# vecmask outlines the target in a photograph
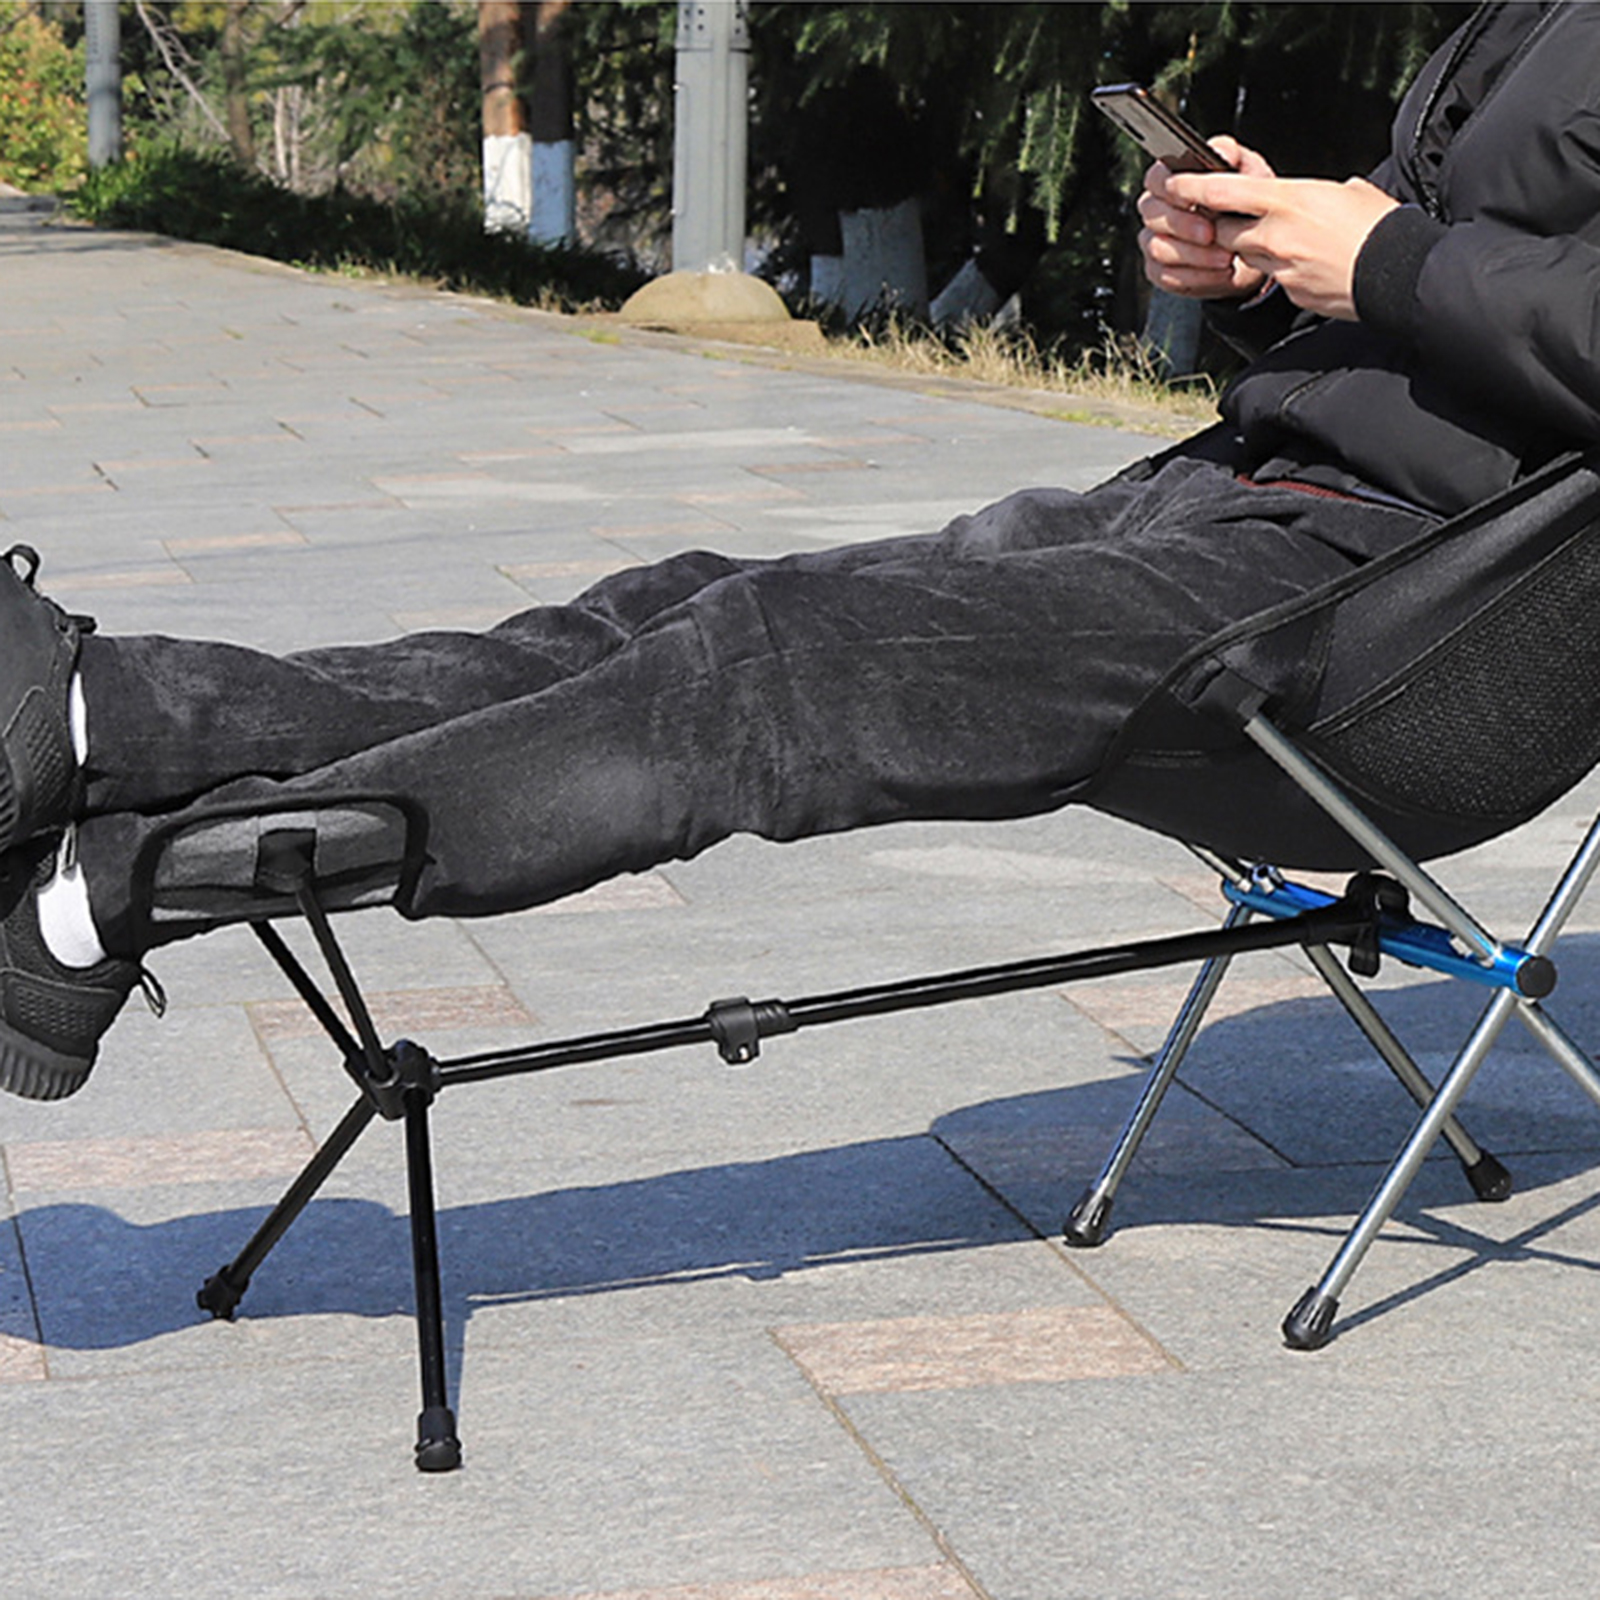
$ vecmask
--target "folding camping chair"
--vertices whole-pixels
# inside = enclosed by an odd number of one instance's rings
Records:
[[[1555,985],[1554,943],[1600,861],[1600,821],[1590,831],[1525,941],[1497,941],[1417,863],[1494,837],[1546,807],[1600,761],[1600,477],[1594,459],[1572,457],[1351,575],[1221,633],[1185,658],[1128,724],[1102,780],[1073,798],[1184,840],[1220,869],[1231,908],[1221,929],[789,1000],[722,999],[691,1018],[441,1061],[410,1040],[383,1045],[327,913],[372,898],[371,860],[418,859],[425,821],[390,799],[313,798],[264,818],[235,808],[169,828],[150,840],[135,866],[154,916],[202,912],[222,862],[235,917],[245,896],[255,932],[328,1034],[358,1092],[351,1109],[238,1255],[206,1282],[197,1299],[213,1316],[232,1317],[256,1269],[374,1118],[404,1122],[422,1391],[416,1459],[422,1470],[450,1470],[461,1458],[446,1382],[428,1107],[444,1088],[709,1041],[730,1064],[752,1061],[766,1037],[811,1026],[1176,963],[1205,963],[1117,1148],[1068,1221],[1068,1241],[1087,1246],[1104,1238],[1115,1192],[1234,954],[1300,945],[1425,1112],[1326,1274],[1288,1317],[1288,1342],[1310,1348],[1328,1338],[1342,1289],[1438,1137],[1449,1140],[1483,1199],[1510,1192],[1505,1170],[1456,1123],[1455,1106],[1512,1013],[1597,1103],[1600,1076],[1539,1004]],[[1430,1083],[1330,952],[1347,946],[1357,975],[1373,974],[1384,955],[1492,989],[1483,1017],[1438,1087]],[[348,1023],[270,923],[297,912],[309,922]],[[1360,869],[1337,898],[1286,881],[1264,858],[1292,867]]]
[[[1279,868],[1381,867],[1376,891],[1386,897],[1384,953],[1495,991],[1436,1089],[1324,944],[1305,946],[1315,969],[1424,1113],[1321,1278],[1291,1309],[1281,1328],[1291,1348],[1315,1350],[1330,1339],[1341,1293],[1441,1135],[1449,1143],[1479,1199],[1503,1200],[1511,1193],[1511,1175],[1455,1121],[1454,1110],[1513,1013],[1586,1094],[1600,1104],[1600,1074],[1539,1003],[1557,983],[1551,951],[1600,862],[1600,817],[1591,825],[1525,940],[1502,944],[1418,864],[1496,837],[1541,812],[1600,762],[1600,477],[1595,455],[1565,457],[1507,493],[1352,576],[1210,639],[1174,670],[1121,736],[1123,748],[1091,804],[1165,832],[1177,832],[1220,876],[1231,928],[1258,916],[1291,918],[1331,898],[1283,879]],[[1103,1169],[1071,1209],[1064,1231],[1067,1244],[1091,1248],[1105,1239],[1115,1196],[1202,1023],[1232,958],[1224,952],[1203,963]],[[1354,947],[1349,965],[1359,976],[1376,973],[1376,951]],[[1430,911],[1440,927],[1411,921],[1409,899]],[[1220,743],[1224,727],[1244,735],[1231,748]]]

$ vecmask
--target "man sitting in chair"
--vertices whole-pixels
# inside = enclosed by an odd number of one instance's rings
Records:
[[[148,866],[155,830],[240,812],[309,814],[337,906],[388,900],[406,917],[490,914],[552,900],[614,875],[689,856],[738,831],[782,840],[902,819],[1015,817],[1054,809],[1085,793],[1138,702],[1188,649],[1225,626],[1335,578],[1503,488],[1563,449],[1600,438],[1600,7],[1576,4],[1484,5],[1425,67],[1397,117],[1391,154],[1368,182],[1280,180],[1257,153],[1217,140],[1235,173],[1179,176],[1155,165],[1139,203],[1147,275],[1163,289],[1207,300],[1220,331],[1256,356],[1222,398],[1220,425],[1089,492],[1023,491],[931,535],[757,562],[693,553],[607,578],[570,605],[525,611],[480,635],[434,633],[275,658],[222,643],[95,635],[36,591],[31,552],[0,564],[0,969],[0,1088],[49,1100],[80,1087],[151,946],[262,912],[250,862]],[[392,795],[419,824],[404,840],[364,844],[368,799]],[[354,855],[341,856],[341,807],[356,817]]]

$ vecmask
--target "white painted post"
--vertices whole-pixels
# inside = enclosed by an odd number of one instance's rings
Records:
[[[575,146],[571,139],[553,142],[532,142],[530,154],[530,166],[532,193],[529,237],[538,244],[573,244],[576,236]]]
[[[521,39],[521,12],[516,0],[481,0],[477,13],[482,91],[482,164],[485,229],[489,231],[524,233],[529,225],[532,208],[531,142],[525,126],[524,109],[516,88],[515,65]]]
[[[527,133],[521,131],[508,134],[484,134],[482,144],[485,230],[492,232],[525,233],[528,227],[533,205],[532,184],[531,141]]]
[[[672,261],[673,271],[741,270],[744,250],[748,119],[747,94],[749,49],[746,0],[679,0],[676,49]]]
[[[928,289],[919,199],[912,197],[888,207],[840,212],[840,223],[843,248],[843,264],[840,302],[848,316],[858,316],[875,306],[920,316],[928,312]]]
[[[116,163],[122,155],[121,112],[120,26],[117,0],[85,0],[84,15],[86,38],[86,94],[88,117],[88,150],[90,165],[97,169]]]

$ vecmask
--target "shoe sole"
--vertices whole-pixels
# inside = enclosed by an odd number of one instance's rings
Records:
[[[66,1098],[81,1088],[91,1074],[93,1062],[63,1055],[15,1030],[0,1020],[0,1089],[23,1098],[38,1101],[54,1101]]]

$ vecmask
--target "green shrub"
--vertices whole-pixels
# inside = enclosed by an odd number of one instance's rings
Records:
[[[299,195],[239,166],[224,154],[161,146],[132,161],[90,173],[72,200],[75,213],[100,225],[162,233],[323,269],[359,268],[423,279],[441,287],[565,309],[615,307],[646,279],[633,263],[577,247],[541,246],[510,235],[485,233],[476,196],[456,201],[402,197],[388,202],[339,192],[316,196]]]
[[[14,0],[0,0],[0,179],[25,190],[69,188],[81,179],[87,164],[87,119],[83,100],[84,64],[82,50],[68,47],[56,23]]]

